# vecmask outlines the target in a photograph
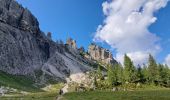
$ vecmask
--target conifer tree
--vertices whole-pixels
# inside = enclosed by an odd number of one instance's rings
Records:
[[[118,74],[119,76],[119,67],[117,63],[115,66],[114,64],[113,71],[113,84],[116,85],[117,85],[119,78]]]
[[[140,65],[138,65],[137,72],[137,77],[138,81],[142,82],[143,84],[144,77],[144,73],[143,75],[142,69]]]
[[[120,83],[124,83],[124,76],[123,71],[123,67],[120,62],[118,65],[118,82]]]
[[[114,78],[113,67],[110,65],[109,64],[107,73],[108,79],[107,78],[109,87],[112,87],[113,85],[113,83],[115,79],[114,80],[115,76]]]
[[[122,83],[123,81],[123,66],[122,68],[121,64],[115,64],[113,68],[113,78],[114,80],[113,81],[114,85],[118,85]]]
[[[146,84],[148,81],[149,76],[148,73],[148,69],[146,65],[143,65],[142,72],[143,76],[143,80]]]
[[[158,65],[159,73],[159,81],[160,83],[158,84],[165,85],[168,83],[169,79],[169,69],[167,65],[160,64]]]
[[[153,56],[151,55],[149,55],[148,68],[148,70],[149,74],[148,72],[149,77],[149,81],[152,83],[155,83],[155,81],[158,81],[159,77],[159,73],[158,69],[157,64]]]
[[[136,69],[133,63],[129,57],[125,54],[124,59],[124,71],[125,81],[130,82],[134,82],[136,80],[137,76],[136,73],[137,75],[136,70]]]

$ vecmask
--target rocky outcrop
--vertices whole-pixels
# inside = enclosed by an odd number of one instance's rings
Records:
[[[39,24],[36,18],[32,15],[28,9],[25,9],[14,0],[0,0],[0,5],[1,3],[0,10],[0,21],[10,25],[11,26],[15,27],[16,28],[22,29],[22,30],[31,32],[32,33],[38,33],[39,31]]]
[[[0,55],[0,70],[9,73],[9,74],[26,75],[33,76],[31,77],[36,78],[38,83],[42,82],[43,83],[47,82],[49,80],[54,80],[59,81],[64,80],[71,75],[75,75],[78,73],[83,73],[87,71],[91,70],[87,60],[82,58],[77,51],[70,48],[69,48],[65,45],[64,45],[62,41],[58,43],[52,41],[51,36],[46,36],[39,28],[39,24],[37,20],[30,12],[30,11],[24,8],[20,5],[14,0],[0,0]],[[75,49],[76,49],[76,42],[72,40],[71,40],[66,43]]]
[[[45,83],[52,80],[55,81],[65,81],[69,76],[71,80],[77,82],[81,82],[82,77],[84,77],[84,73],[88,71],[95,70],[91,67],[96,64],[94,60],[101,61],[108,64],[109,63],[115,62],[110,51],[93,44],[89,46],[88,52],[93,60],[81,56],[86,54],[84,48],[77,49],[76,41],[70,38],[67,41],[66,45],[61,41],[56,42],[52,41],[51,37],[51,33],[48,33],[47,36],[40,30],[38,21],[31,13],[29,10],[24,8],[20,5],[14,0],[0,0],[0,57],[0,70],[7,73],[15,75],[25,75],[33,77],[37,83]]]
[[[92,59],[98,61],[100,61],[107,64],[111,64],[116,62],[113,58],[112,53],[108,50],[97,45],[93,43],[90,45],[89,44],[88,52],[91,58]]]
[[[49,58],[50,54],[49,50],[50,46],[48,42],[42,38],[41,39],[41,35],[36,38],[34,35],[28,32],[17,29],[7,24],[3,23],[0,22],[0,70],[10,73],[15,74],[27,74],[31,72],[33,72],[34,69],[40,68],[41,65]]]
[[[44,33],[39,30],[39,25],[37,19],[31,14],[29,10],[25,9],[14,0],[0,0],[0,51],[0,70],[7,72],[11,74],[17,74],[24,75],[32,73],[37,69],[40,69],[44,63],[48,61],[48,60],[51,56],[56,50],[55,44],[48,39],[44,34]]]
[[[31,73],[33,73],[35,69],[40,69],[40,68],[45,61],[50,57],[50,45],[51,45],[48,40],[47,38],[46,40],[44,33],[42,33],[39,29],[39,24],[36,18],[31,14],[29,10],[25,9],[14,0],[0,0],[0,50],[0,70],[13,74],[17,74],[24,75]]]
[[[53,33],[49,32],[48,31],[47,36],[51,41],[52,37],[51,35],[53,35],[51,34]]]
[[[67,45],[74,49],[77,49],[76,41],[71,38],[68,38],[66,42],[66,46]]]

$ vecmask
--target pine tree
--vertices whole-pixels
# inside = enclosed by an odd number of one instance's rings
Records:
[[[107,78],[109,87],[112,87],[113,85],[113,83],[115,79],[114,80],[115,76],[114,78],[113,67],[110,65],[109,64],[107,73],[108,79]]]
[[[158,81],[159,77],[159,73],[156,61],[155,60],[152,55],[149,55],[148,68],[148,70],[149,74],[148,72],[149,76],[149,82],[154,83],[157,81]]]
[[[118,67],[118,82],[120,83],[124,83],[124,78],[123,71],[123,67],[119,62]]]
[[[115,86],[116,84],[116,86],[122,83],[123,81],[123,66],[122,68],[121,64],[115,64],[113,68],[113,80],[114,78],[113,82]]]
[[[133,63],[129,57],[125,54],[124,59],[124,71],[125,81],[129,82],[133,82],[136,81],[137,76],[136,69]]]
[[[169,80],[169,69],[167,65],[160,64],[158,65],[159,73],[159,81],[160,83],[158,84],[165,85],[166,85]]]
[[[143,65],[142,72],[143,76],[143,80],[146,84],[148,82],[149,74],[148,73],[148,69],[146,65]]]
[[[116,85],[117,85],[118,81],[118,79],[119,67],[117,63],[115,66],[114,64],[113,71],[113,84]]]
[[[170,65],[169,67],[166,63],[165,68],[166,68],[168,73],[167,76],[167,85],[165,86],[170,87]]]
[[[138,81],[142,82],[143,84],[144,77],[144,73],[143,75],[142,69],[140,65],[138,65],[137,72],[137,77]]]

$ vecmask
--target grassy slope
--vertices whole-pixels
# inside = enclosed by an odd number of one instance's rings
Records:
[[[46,92],[40,88],[34,86],[34,81],[29,78],[25,76],[18,76],[18,75],[16,76],[5,73],[1,71],[0,72],[0,86],[6,86],[12,88],[18,89],[20,92],[20,90],[22,91],[26,91],[29,93],[27,94],[22,94],[18,93],[10,94],[7,96],[0,97],[0,100],[21,100],[19,99],[26,100],[35,100],[33,99],[40,100],[54,100],[58,94],[59,88],[60,90],[62,86],[63,88],[63,84],[62,83],[60,84],[55,84],[51,85],[51,87],[45,90],[47,90]]]
[[[90,92],[86,92],[76,93],[75,92],[66,94],[64,95],[64,99],[62,100],[170,100],[170,90],[146,90],[144,91],[135,91],[119,92],[104,92],[98,91],[92,92],[94,91]]]
[[[0,100],[21,100],[19,99],[26,100],[35,100],[33,99],[40,100],[54,100],[58,94],[59,90],[59,88],[60,90],[62,86],[63,88],[63,84],[62,83],[58,84],[52,84],[50,88],[44,89],[47,91],[45,91],[41,88],[35,87],[34,85],[34,81],[29,78],[25,76],[18,76],[18,75],[16,76],[5,73],[0,71],[0,87],[2,86],[11,87],[9,88],[14,88],[20,91],[25,91],[29,93],[27,94],[23,94],[16,92],[18,93],[14,93],[6,94],[9,96],[6,96],[0,97]]]
[[[114,92],[98,91],[84,92],[76,93],[76,92],[65,94],[63,100],[170,100],[170,90],[161,88],[148,86],[146,90],[145,89],[142,91],[137,91],[119,92]],[[19,90],[24,90],[30,92],[32,92],[26,95],[21,94],[11,95],[11,97],[7,96],[8,97],[0,97],[0,100],[16,100],[20,99],[25,100],[54,100],[57,95],[58,95],[58,90],[64,85],[62,84],[53,85],[49,91],[50,92],[42,92],[42,90],[33,86],[33,84],[34,82],[28,78],[23,76],[15,76],[0,72],[0,86],[7,86],[15,88]],[[157,90],[152,90],[152,89],[156,89]]]
[[[5,73],[1,71],[0,72],[0,86],[5,86],[13,88],[20,90],[30,92],[34,92],[32,91],[36,92],[41,90],[39,89],[34,86],[33,87],[34,81],[28,78],[29,77],[21,76],[16,76]]]
[[[55,100],[57,95],[58,95],[59,91],[60,87],[61,89],[61,84],[56,84],[55,87],[52,87],[53,89],[47,92],[42,92],[30,93],[26,95],[20,94],[15,94],[6,96],[0,97],[0,100]]]
[[[59,91],[59,88],[60,90],[62,86],[63,88],[64,84],[62,83],[59,84],[51,85],[51,87],[47,89],[46,90],[45,88],[46,92],[42,92],[30,93],[26,95],[20,94],[15,94],[6,96],[0,97],[0,100],[55,100],[57,95],[58,95]]]

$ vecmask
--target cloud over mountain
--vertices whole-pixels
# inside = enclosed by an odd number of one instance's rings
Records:
[[[107,1],[102,4],[103,8],[103,12],[106,17],[102,25],[99,25],[94,38],[94,41],[106,42],[108,44],[113,48],[116,50],[116,58],[121,62],[122,62],[122,58],[125,52],[126,54],[130,56],[135,63],[136,64],[141,64],[147,62],[145,61],[148,57],[148,54],[151,53],[154,55],[158,53],[161,49],[161,47],[159,44],[159,37],[149,31],[148,28],[151,24],[155,23],[157,19],[154,15],[155,12],[164,7],[167,5],[168,0],[113,0],[111,1]]]

